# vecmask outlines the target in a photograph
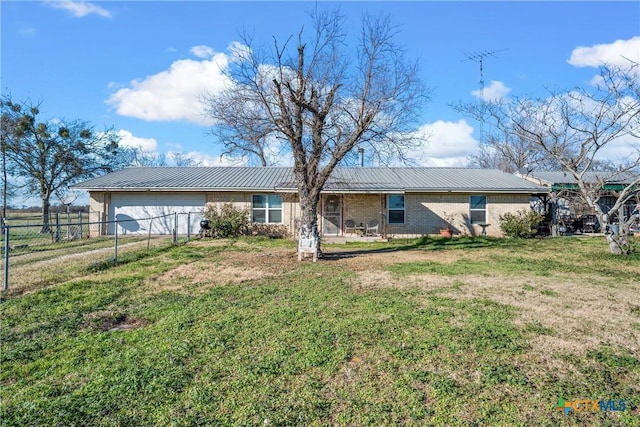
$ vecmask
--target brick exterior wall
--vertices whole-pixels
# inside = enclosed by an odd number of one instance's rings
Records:
[[[446,227],[448,222],[444,219],[452,218],[452,227],[456,235],[481,235],[482,227],[478,225],[471,225],[469,221],[470,193],[406,193],[405,198],[405,224],[388,224],[387,195],[343,195],[343,220],[353,219],[358,224],[366,224],[375,219],[379,221],[381,233],[388,237],[411,237],[435,234],[439,234],[440,229]],[[487,196],[486,212],[487,220],[486,234],[492,236],[502,236],[499,226],[500,222],[499,217],[507,212],[530,209],[530,196],[526,194],[477,194]]]
[[[290,236],[294,236],[297,229],[297,225],[300,215],[299,205],[297,195],[286,193],[235,192],[209,192],[207,196],[206,208],[216,206],[218,208],[227,203],[231,203],[235,208],[252,210],[252,196],[255,194],[278,194],[282,196],[282,225],[286,226],[289,231]]]
[[[439,234],[439,230],[446,225],[445,218],[453,216],[452,226],[456,235],[480,235],[482,230],[481,226],[468,224],[469,213],[470,193],[406,193],[405,198],[405,224],[387,224],[387,195],[375,194],[345,194],[341,196],[343,233],[345,220],[353,219],[357,224],[367,224],[374,219],[378,221],[381,235],[389,237],[411,237],[435,234]],[[499,216],[507,212],[514,213],[519,210],[528,210],[530,198],[529,194],[476,194],[487,196],[487,223],[486,234],[492,236],[501,236]],[[220,206],[225,203],[232,203],[235,207],[251,209],[252,194],[275,194],[273,193],[227,192],[208,192],[205,208],[209,206]],[[282,224],[288,228],[291,237],[296,237],[299,229],[300,209],[297,194],[282,194]],[[92,192],[90,196],[90,222],[95,223],[106,220],[109,212],[109,194],[102,192]],[[91,224],[90,236],[105,234],[99,224]],[[322,233],[322,199],[318,209],[319,220],[317,225]]]
[[[109,197],[107,193],[103,192],[90,192],[89,209],[89,237],[95,237],[107,234],[106,227],[103,222],[108,220],[109,204]]]
[[[251,193],[233,192],[217,192],[215,193],[207,193],[206,207],[219,207],[227,203],[232,203],[234,207],[240,209],[251,209]]]
[[[385,196],[378,194],[351,195],[347,194],[343,196],[343,220],[353,219],[358,224],[368,224],[371,220],[376,220],[380,223],[382,223],[385,207]]]
[[[386,234],[390,237],[404,237],[435,234],[439,234],[439,230],[446,227],[448,223],[447,219],[452,219],[450,224],[454,231],[454,235],[481,235],[482,227],[470,224],[469,220],[470,198],[472,194],[466,193],[407,193],[405,197],[405,225],[386,225]],[[507,212],[515,212],[522,209],[529,210],[530,195],[525,194],[479,194],[475,193],[472,195],[483,195],[487,196],[486,211],[486,223],[491,224],[485,228],[488,236],[502,236],[499,226],[500,222],[499,217]]]

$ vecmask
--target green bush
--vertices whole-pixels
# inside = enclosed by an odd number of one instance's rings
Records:
[[[544,216],[533,211],[521,210],[514,214],[508,213],[500,216],[500,228],[507,236],[511,237],[526,238],[531,237],[536,233],[538,224],[543,220]]]
[[[237,208],[231,203],[225,203],[219,207],[213,206],[208,207],[203,216],[210,221],[211,232],[211,236],[221,238],[236,237],[247,234],[251,224],[250,219],[250,213],[248,209]]]

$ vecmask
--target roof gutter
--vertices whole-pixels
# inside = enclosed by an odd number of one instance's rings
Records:
[[[406,193],[501,193],[508,194],[519,193],[525,194],[548,193],[549,189],[542,187],[538,187],[540,188],[510,189],[480,188],[452,189],[407,189]]]
[[[95,192],[257,192],[296,192],[298,189],[285,189],[287,188],[277,189],[264,187],[262,188],[240,188],[234,187],[226,188],[209,188],[187,187],[171,187],[167,188],[155,187],[139,187],[135,188],[127,187],[102,187],[98,188],[86,187],[70,187],[74,189]]]
[[[398,188],[372,189],[325,189],[320,193],[324,194],[386,194],[425,193],[518,193],[528,194],[549,192],[549,188],[538,188],[512,189],[478,188],[456,189],[448,189],[444,188],[436,189],[432,188],[428,189],[402,189]],[[165,187],[148,188],[144,187],[135,188],[113,187],[104,187],[98,188],[73,186],[72,189],[94,192],[261,192],[294,193],[298,190],[294,188],[269,188],[265,187],[247,188],[228,187],[216,188],[174,187],[165,188]],[[552,188],[552,191],[556,191],[560,188]]]

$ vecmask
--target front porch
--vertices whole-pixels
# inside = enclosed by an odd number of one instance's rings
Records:
[[[385,241],[386,233],[385,196],[381,194],[324,194],[321,201],[319,220],[320,232],[323,241],[340,243],[351,242]]]

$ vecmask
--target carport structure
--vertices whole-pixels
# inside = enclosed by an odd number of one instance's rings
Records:
[[[522,177],[548,188],[550,197],[543,200],[548,221],[559,233],[564,230],[570,232],[602,232],[607,231],[600,229],[596,215],[595,209],[588,205],[582,196],[577,181],[573,175],[567,172],[559,171],[536,171]],[[625,221],[638,214],[640,203],[640,189],[637,184],[638,176],[629,172],[616,172],[594,171],[585,173],[583,179],[589,190],[598,195],[598,204],[603,212],[609,214],[611,224],[619,224],[620,220]],[[611,211],[622,191],[631,185],[635,186],[627,200],[619,211]]]

